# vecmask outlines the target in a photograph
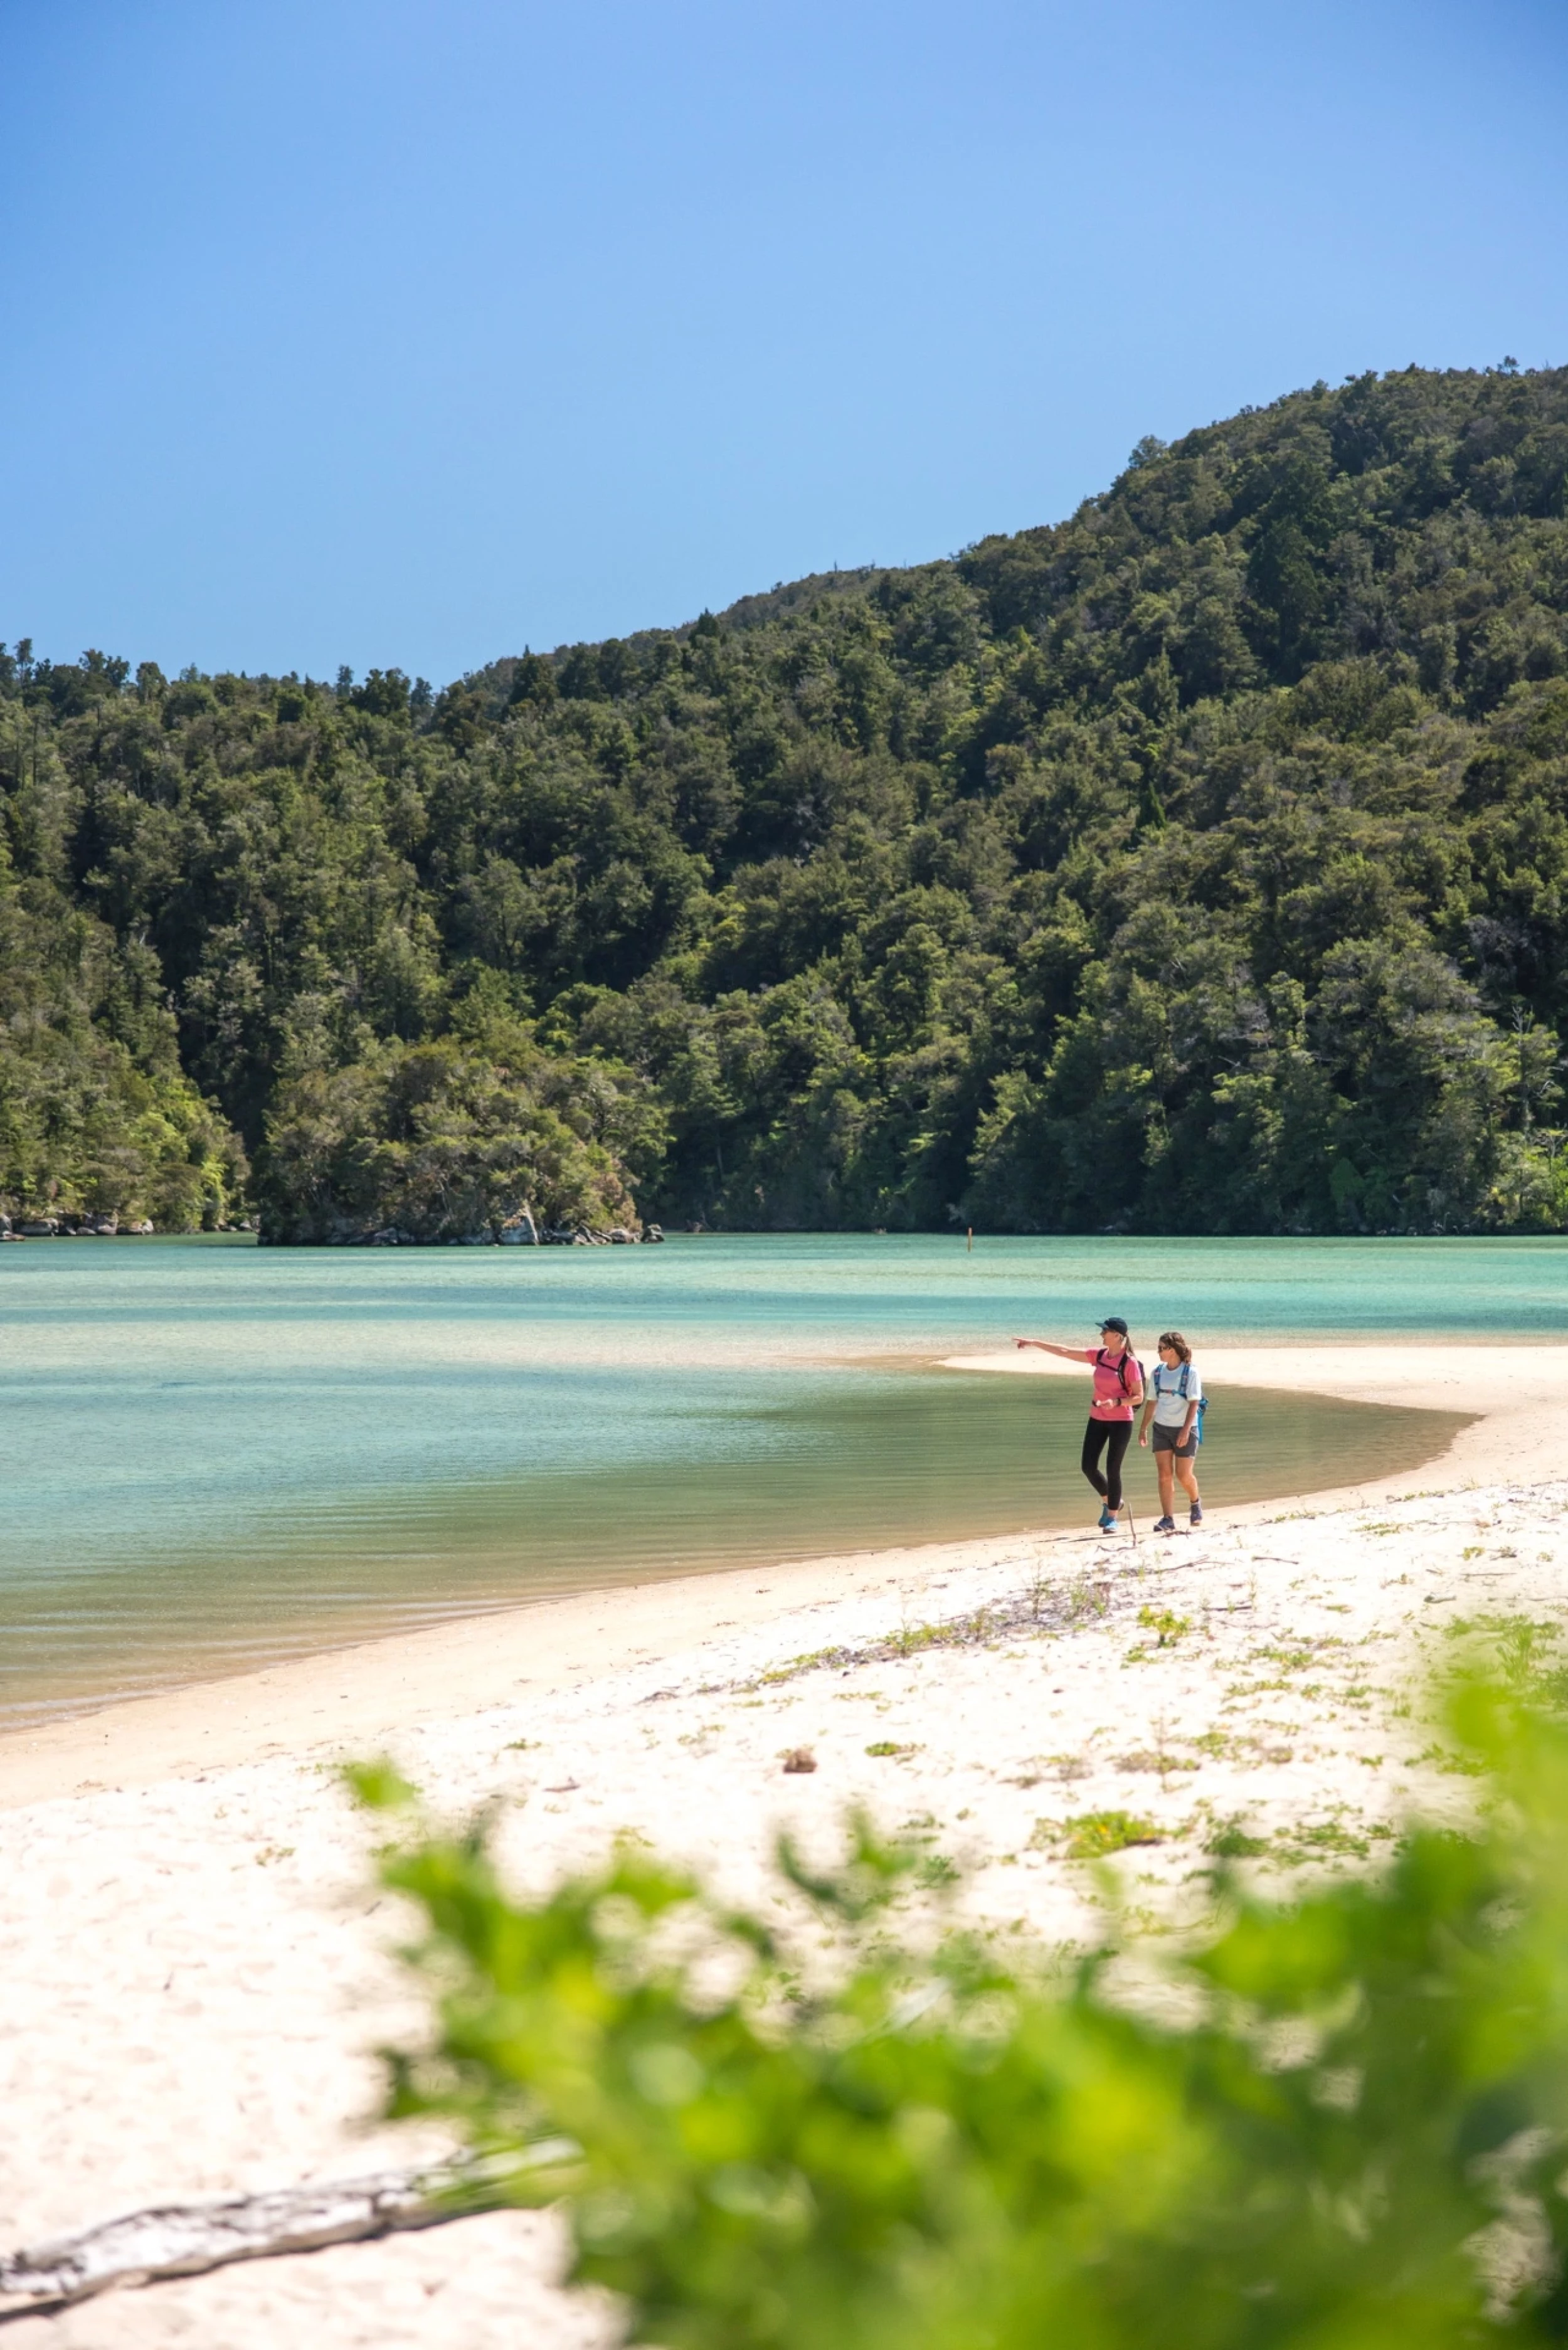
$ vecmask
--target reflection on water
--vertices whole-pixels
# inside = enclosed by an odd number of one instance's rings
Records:
[[[1438,1295],[1474,1336],[1556,1306],[1568,1255],[1550,1243],[1477,1262],[1472,1244],[1411,1244],[1323,1257],[1307,1312],[1297,1248],[1230,1243],[987,1243],[970,1259],[950,1242],[754,1240],[620,1252],[264,1253],[219,1245],[58,1243],[0,1252],[7,1503],[0,1555],[0,1717],[12,1720],[553,1592],[713,1566],[1092,1518],[1075,1464],[1085,1399],[1071,1381],[1008,1379],[929,1369],[933,1354],[999,1342],[1019,1326],[1066,1336],[1112,1306],[1205,1333],[1353,1326],[1371,1296],[1394,1327],[1417,1327]],[[1440,1448],[1457,1423],[1447,1415],[1380,1411],[1310,1397],[1220,1391],[1210,1412],[1201,1471],[1213,1501],[1262,1497],[1410,1467]],[[1133,1454],[1128,1490],[1148,1508],[1153,1467]],[[1448,1247],[1441,1284],[1409,1251]]]

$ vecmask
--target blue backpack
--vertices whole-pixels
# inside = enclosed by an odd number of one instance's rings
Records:
[[[1206,1395],[1199,1398],[1193,1430],[1194,1446],[1200,1446],[1203,1440],[1204,1422],[1209,1399]],[[1179,1397],[1185,1402],[1188,1399],[1189,1388],[1190,1363],[1181,1364],[1179,1390]]]

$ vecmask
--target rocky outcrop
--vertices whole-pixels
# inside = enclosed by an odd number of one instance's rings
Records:
[[[530,1210],[514,1211],[496,1226],[476,1228],[460,1232],[425,1233],[393,1225],[360,1230],[342,1223],[316,1236],[317,1245],[345,1247],[528,1245],[533,1246],[620,1246],[663,1242],[664,1234],[657,1225],[642,1230],[626,1223],[605,1228],[585,1225],[552,1225],[537,1222]],[[277,1237],[264,1227],[257,1234],[260,1244],[278,1244]]]
[[[542,1227],[539,1232],[540,1243],[546,1245],[576,1245],[593,1246],[637,1244],[650,1234],[623,1224],[600,1230],[580,1224],[576,1226]]]

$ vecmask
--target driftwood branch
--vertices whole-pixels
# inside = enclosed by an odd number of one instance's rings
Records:
[[[493,2174],[472,2165],[384,2173],[340,2183],[306,2186],[197,2205],[159,2207],[131,2214],[74,2236],[0,2258],[0,2324],[83,2300],[108,2290],[202,2273],[234,2262],[305,2251],[430,2226],[496,2208],[506,2200]]]

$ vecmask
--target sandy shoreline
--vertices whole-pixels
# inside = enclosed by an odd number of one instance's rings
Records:
[[[716,1617],[740,1627],[843,1592],[876,1589],[938,1564],[994,1551],[998,1538],[819,1557],[633,1585],[504,1608],[61,1719],[0,1736],[0,1810],[64,1794],[186,1775],[329,1741],[378,1742],[404,1724],[462,1709],[504,1703],[521,1690],[549,1690],[699,1643]],[[1341,1347],[1213,1349],[1203,1357],[1212,1384],[1310,1390],[1355,1400],[1482,1415],[1422,1471],[1450,1482],[1549,1474],[1568,1454],[1568,1347],[1423,1349]],[[1011,1350],[949,1357],[942,1367],[980,1372],[1084,1378],[1076,1367],[1037,1353]],[[1566,1400],[1541,1405],[1509,1426],[1518,1407],[1501,1400],[1525,1352],[1542,1388]],[[1314,1492],[1314,1502],[1372,1498],[1408,1484],[1409,1471],[1390,1478]],[[1236,1522],[1278,1507],[1283,1496],[1224,1513]]]
[[[1215,1822],[1246,1817],[1286,1871],[1314,1856],[1372,1854],[1411,1801],[1439,1806],[1463,1792],[1421,1760],[1431,1731],[1400,1709],[1441,1624],[1463,1611],[1562,1616],[1568,1595],[1568,1347],[1213,1349],[1203,1360],[1212,1383],[1283,1386],[1478,1415],[1437,1460],[1376,1485],[1214,1513],[1200,1534],[1111,1544],[1089,1533],[1020,1535],[633,1586],[478,1618],[22,1733],[0,1744],[0,1846],[9,1895],[0,1936],[0,2251],[137,2207],[358,2173],[420,2151],[400,2135],[364,2132],[376,2075],[365,2050],[413,2026],[419,2010],[386,1950],[397,1920],[369,1884],[366,1830],[339,1793],[334,1758],[387,1748],[443,1809],[503,1799],[508,1862],[533,1883],[588,1861],[627,1826],[758,1898],[776,1825],[824,1845],[852,1801],[939,1848],[961,1867],[975,1918],[1062,1938],[1085,1929],[1085,1885],[1054,1840],[1061,1818],[1114,1804],[1148,1816],[1167,1840],[1128,1856],[1128,1891],[1155,1921],[1198,1866]],[[199,2344],[201,2350],[260,2350],[287,2327],[317,2350],[496,2350],[523,2337],[553,2350],[605,2339],[605,2318],[553,2291],[551,2222],[508,2214],[425,2235],[221,2272],[13,2324],[16,2350]],[[998,1629],[903,1653],[900,1627],[971,1622],[981,1608]],[[978,1371],[1083,1377],[1043,1356],[958,1358]],[[780,1752],[806,1742],[819,1758],[815,1776],[782,1776]],[[1139,1627],[1149,1607],[1184,1626],[1166,1648]],[[850,1658],[795,1672],[791,1661],[831,1647]]]

